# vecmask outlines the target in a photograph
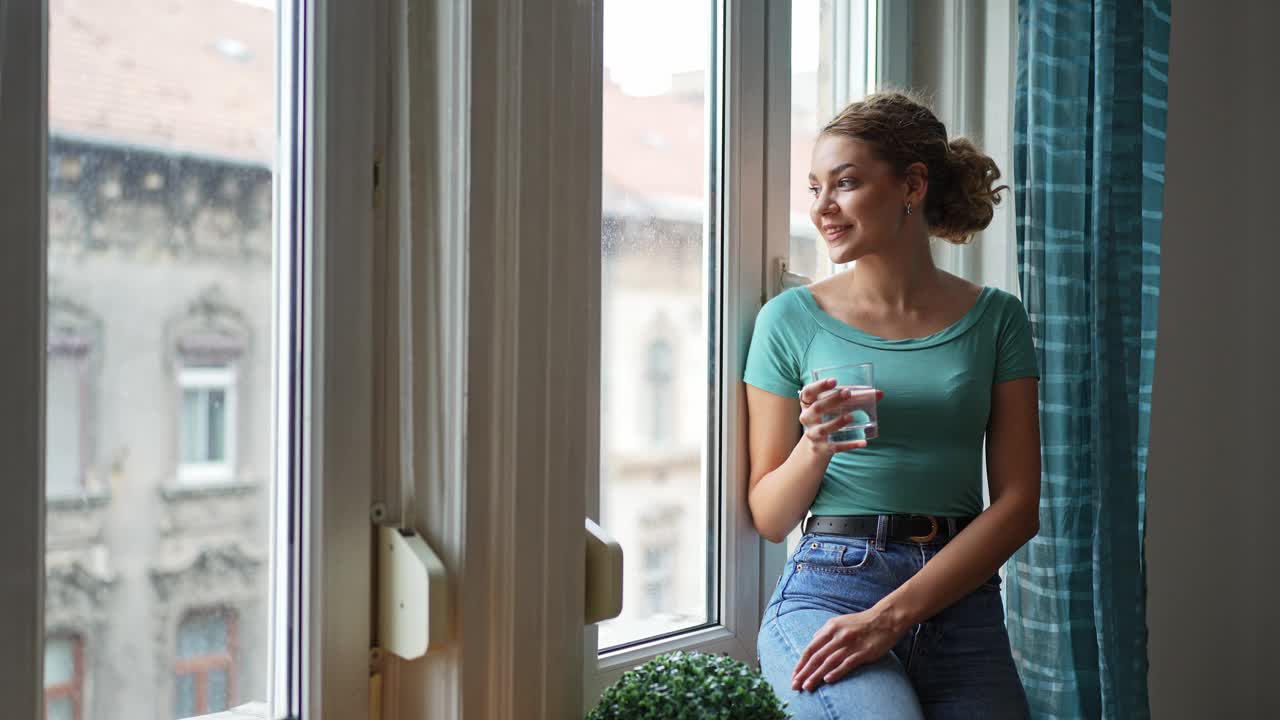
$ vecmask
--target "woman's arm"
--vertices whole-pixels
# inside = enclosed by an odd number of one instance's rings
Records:
[[[799,399],[785,398],[747,384],[748,443],[750,466],[748,501],[752,522],[758,533],[771,542],[782,542],[790,531],[802,520],[818,491],[827,463],[811,447],[805,444],[797,418],[801,410]]]
[[[803,519],[816,496],[831,456],[836,452],[866,447],[866,440],[831,443],[825,437],[850,422],[850,415],[843,414],[824,424],[820,421],[823,414],[839,413],[848,406],[850,397],[832,394],[820,399],[819,394],[834,388],[834,380],[825,380],[805,386],[798,398],[782,397],[747,384],[748,445],[750,465],[748,503],[753,524],[759,534],[777,544]]]
[[[1040,477],[1040,438],[1036,379],[1026,378],[995,384],[992,393],[992,408],[987,430],[987,473],[992,504],[910,579],[866,612],[833,617],[815,636],[801,656],[793,674],[793,688],[811,689],[823,682],[835,682],[853,668],[881,657],[909,628],[927,620],[980,586],[1020,547],[1038,532]]]
[[[985,582],[1023,545],[1038,532],[1041,466],[1037,384],[1036,378],[1024,378],[997,384],[993,387],[991,412],[986,437],[987,471],[991,505],[949,543],[910,580],[881,601],[884,610],[896,626],[904,630],[935,615]]]

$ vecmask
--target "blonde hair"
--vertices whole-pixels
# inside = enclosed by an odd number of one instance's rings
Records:
[[[1001,201],[1000,192],[1010,188],[1006,185],[993,187],[1001,175],[996,163],[966,137],[948,138],[945,126],[921,99],[911,93],[890,91],[870,95],[847,106],[823,128],[819,136],[838,135],[850,137],[870,143],[884,160],[890,163],[897,174],[904,174],[908,166],[918,161],[926,165],[929,185],[923,211],[931,235],[959,245],[968,242],[976,232],[986,228],[993,218],[995,205]]]

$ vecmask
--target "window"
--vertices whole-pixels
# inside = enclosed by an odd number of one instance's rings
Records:
[[[231,480],[234,474],[234,451],[236,440],[236,399],[235,370],[230,367],[193,367],[180,370],[179,380],[182,396],[179,424],[180,450],[180,479],[186,481]]]
[[[83,716],[83,647],[79,636],[68,634],[57,634],[46,637],[44,661],[45,720],[80,720]]]
[[[176,692],[176,717],[182,718],[225,710],[235,705],[235,613],[223,608],[193,612],[187,615],[180,624],[177,637]]]
[[[46,617],[86,628],[99,662],[75,665],[96,697],[82,720],[97,720],[92,711],[137,715],[159,706],[181,718],[219,709],[238,699],[267,700],[272,486],[277,457],[273,441],[271,338],[275,328],[276,221],[273,204],[277,140],[275,109],[276,3],[183,2],[158,10],[153,4],[109,0],[91,3],[49,3],[47,206],[48,327],[47,414]],[[242,613],[215,611],[183,617],[192,603],[222,603],[228,597]],[[67,655],[68,639],[50,640],[50,663]],[[244,386],[262,393],[242,404]],[[235,648],[237,623],[243,627],[243,647]],[[220,37],[238,43],[231,55]]]
[[[0,512],[11,582],[0,634],[30,646],[29,661],[0,677],[6,717],[36,718],[38,662],[49,637],[51,679],[68,663],[60,628],[74,627],[95,661],[79,665],[77,685],[93,697],[71,711],[91,719],[170,717],[180,701],[184,710],[266,699],[271,718],[306,717],[321,703],[329,716],[367,718],[368,698],[348,689],[368,680],[369,627],[350,618],[369,616],[369,580],[372,437],[347,430],[372,428],[372,363],[370,315],[346,312],[373,302],[371,175],[350,168],[372,166],[373,133],[373,11],[365,4],[278,0],[217,0],[165,3],[55,1],[14,6],[0,25],[5,112],[0,117],[0,297],[13,343],[31,352],[0,353],[0,449],[16,482],[0,484]],[[235,666],[177,656],[193,645],[185,613],[192,607],[229,607],[224,646]],[[61,322],[63,298],[72,298],[95,320],[96,334]],[[231,477],[227,482],[183,482],[183,466]]]
[[[606,3],[604,10],[602,221],[602,404],[614,409],[630,401],[646,421],[636,433],[614,415],[603,417],[601,432],[603,526],[639,558],[644,540],[635,518],[667,503],[678,503],[689,522],[671,526],[668,540],[683,547],[691,559],[678,582],[650,580],[642,563],[624,563],[624,587],[652,587],[642,602],[638,593],[627,593],[638,602],[600,628],[600,648],[609,649],[716,621],[714,573],[718,562],[717,540],[706,532],[709,505],[718,495],[703,463],[710,435],[705,421],[713,396],[704,371],[717,349],[714,323],[719,303],[709,299],[707,267],[720,263],[715,201],[720,180],[720,144],[713,130],[717,104],[716,15],[714,2],[652,4],[638,1]],[[672,341],[629,331],[649,324],[651,318],[689,318],[678,344],[699,349],[674,363]],[[654,56],[654,44],[671,50]],[[674,388],[682,388],[678,413]],[[654,483],[656,475],[669,478],[665,484]]]
[[[726,652],[751,663],[765,590],[762,580],[778,564],[751,527],[745,511],[745,410],[740,380],[755,310],[776,292],[773,261],[784,261],[789,272],[817,278],[832,272],[825,248],[809,220],[808,174],[811,146],[822,124],[846,101],[862,95],[877,73],[876,12],[883,4],[868,0],[810,0],[760,6],[731,3],[606,3],[603,16],[601,319],[603,417],[601,427],[601,527],[616,538],[625,551],[622,614],[596,627],[598,662],[587,669],[589,687],[597,687],[658,652],[680,649]],[[673,436],[661,452],[641,446],[618,427],[616,408],[630,397],[660,397],[669,356]],[[668,336],[634,332],[659,312],[696,321]],[[668,506],[680,511],[659,523]],[[657,346],[655,337],[670,341],[670,349]],[[661,437],[654,415],[651,436]]]
[[[84,412],[86,388],[84,363],[80,354],[53,347],[48,354],[46,382],[46,491],[49,496],[64,497],[78,494],[83,490],[85,442]]]
[[[92,429],[91,406],[92,377],[97,355],[96,351],[101,335],[100,322],[90,310],[62,295],[58,280],[54,278],[50,284],[54,289],[49,300],[46,378],[46,493],[49,498],[68,499],[99,490],[90,475]]]
[[[649,344],[646,354],[646,380],[649,392],[649,436],[654,446],[662,446],[669,442],[676,419],[673,413],[672,400],[673,364],[671,344],[662,339],[656,339]]]

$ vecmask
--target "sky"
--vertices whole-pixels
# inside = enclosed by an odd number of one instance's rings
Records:
[[[604,0],[604,65],[625,93],[640,96],[662,94],[670,88],[672,74],[705,69],[711,40],[710,17],[713,0]],[[792,0],[792,72],[814,71],[818,64],[818,44],[816,35],[820,0]]]

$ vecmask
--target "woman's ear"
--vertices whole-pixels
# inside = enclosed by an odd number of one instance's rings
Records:
[[[928,186],[928,167],[922,162],[917,161],[907,167],[904,174],[907,193],[905,201],[917,206],[923,205]]]

